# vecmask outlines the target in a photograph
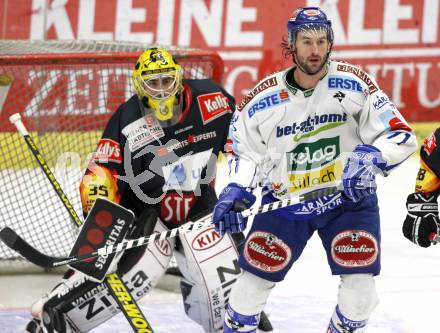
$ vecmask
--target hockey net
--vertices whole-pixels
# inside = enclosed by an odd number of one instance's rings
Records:
[[[32,245],[42,252],[54,256],[64,256],[68,254],[78,231],[69,215],[22,138],[8,120],[9,116],[18,112],[45,159],[79,216],[82,212],[79,194],[79,183],[93,151],[109,118],[119,105],[133,95],[130,74],[140,53],[152,45],[124,42],[77,41],[4,41],[0,42],[0,227],[9,226]],[[209,51],[162,46],[171,52],[183,68],[185,78],[211,78],[221,83],[224,63],[217,53]],[[42,271],[37,267],[20,259],[18,255],[0,242],[0,273]]]

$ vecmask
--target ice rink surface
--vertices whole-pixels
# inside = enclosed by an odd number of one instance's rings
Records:
[[[440,333],[440,328],[436,323],[438,316],[438,301],[440,297],[440,244],[426,249],[420,248],[406,240],[401,233],[401,227],[406,213],[405,206],[406,196],[413,191],[419,161],[414,158],[409,160],[387,178],[379,177],[378,181],[382,226],[382,273],[376,279],[380,303],[372,315],[366,331],[372,333]],[[291,270],[284,281],[278,284],[270,296],[266,309],[276,333],[324,333],[336,302],[339,276],[331,276],[319,238],[316,234],[310,241],[301,257]],[[21,277],[0,275],[0,333],[23,332],[23,328],[29,318],[29,307],[33,299],[51,287],[58,278],[53,276],[25,276]],[[156,333],[181,332],[202,333],[202,329],[185,317],[180,294],[156,289],[142,300],[140,305]],[[112,332],[117,333],[132,332],[122,315],[119,315],[93,331],[97,333]]]

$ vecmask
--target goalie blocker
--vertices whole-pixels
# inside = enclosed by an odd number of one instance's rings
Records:
[[[102,198],[97,198],[83,225],[79,235],[69,255],[71,256],[94,252],[99,246],[109,246],[119,243],[124,239],[126,234],[134,219],[134,214],[129,210],[117,204]],[[90,279],[98,282],[102,281],[109,270],[116,254],[110,254],[94,258],[86,261],[74,263],[69,265],[73,269],[83,273]]]
[[[117,264],[117,271],[122,278],[135,301],[149,293],[163,275],[174,252],[183,277],[181,285],[186,315],[201,325],[206,332],[216,332],[222,328],[225,307],[228,301],[230,290],[241,272],[238,266],[238,251],[230,234],[222,237],[212,228],[190,232],[179,236],[179,247],[175,247],[175,239],[169,239],[152,243],[146,246],[126,251]],[[77,272],[66,278],[51,292],[33,305],[32,314],[36,319],[28,325],[28,332],[39,332],[33,329],[44,317],[52,322],[44,324],[53,328],[53,332],[87,332],[116,315],[120,310],[110,294],[106,284],[90,281],[82,272]],[[136,221],[133,229],[129,234],[129,239],[152,233],[160,233],[167,230],[154,209],[148,208]],[[264,331],[271,331],[270,321],[266,321]]]

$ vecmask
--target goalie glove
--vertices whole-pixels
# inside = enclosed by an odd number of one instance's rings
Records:
[[[433,194],[413,193],[407,197],[407,202],[406,204],[408,213],[403,224],[402,230],[405,237],[414,243],[422,247],[429,247],[431,244],[431,236],[434,232],[436,235],[439,231],[439,218],[437,198]]]

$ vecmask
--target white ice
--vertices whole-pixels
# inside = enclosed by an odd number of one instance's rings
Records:
[[[406,213],[405,206],[406,196],[413,191],[419,161],[415,158],[407,161],[389,177],[378,180],[382,227],[382,273],[376,279],[380,302],[370,319],[367,332],[374,333],[435,333],[440,332],[436,322],[438,317],[438,301],[440,297],[440,267],[438,263],[440,245],[426,249],[420,248],[406,240],[401,233],[401,227]],[[336,302],[339,277],[331,276],[319,238],[315,235],[308,244],[302,256],[289,273],[285,281],[279,283],[270,296],[266,309],[277,333],[324,333]],[[41,281],[41,277],[0,277],[0,333],[21,332],[29,317],[28,307],[33,299],[53,285],[55,279],[47,276],[48,282]],[[141,306],[156,333],[177,332],[203,332],[201,328],[185,317],[182,302],[178,293],[155,290],[141,301]],[[106,324],[94,330],[95,333],[113,332],[117,333],[132,332],[122,315],[118,315]]]

